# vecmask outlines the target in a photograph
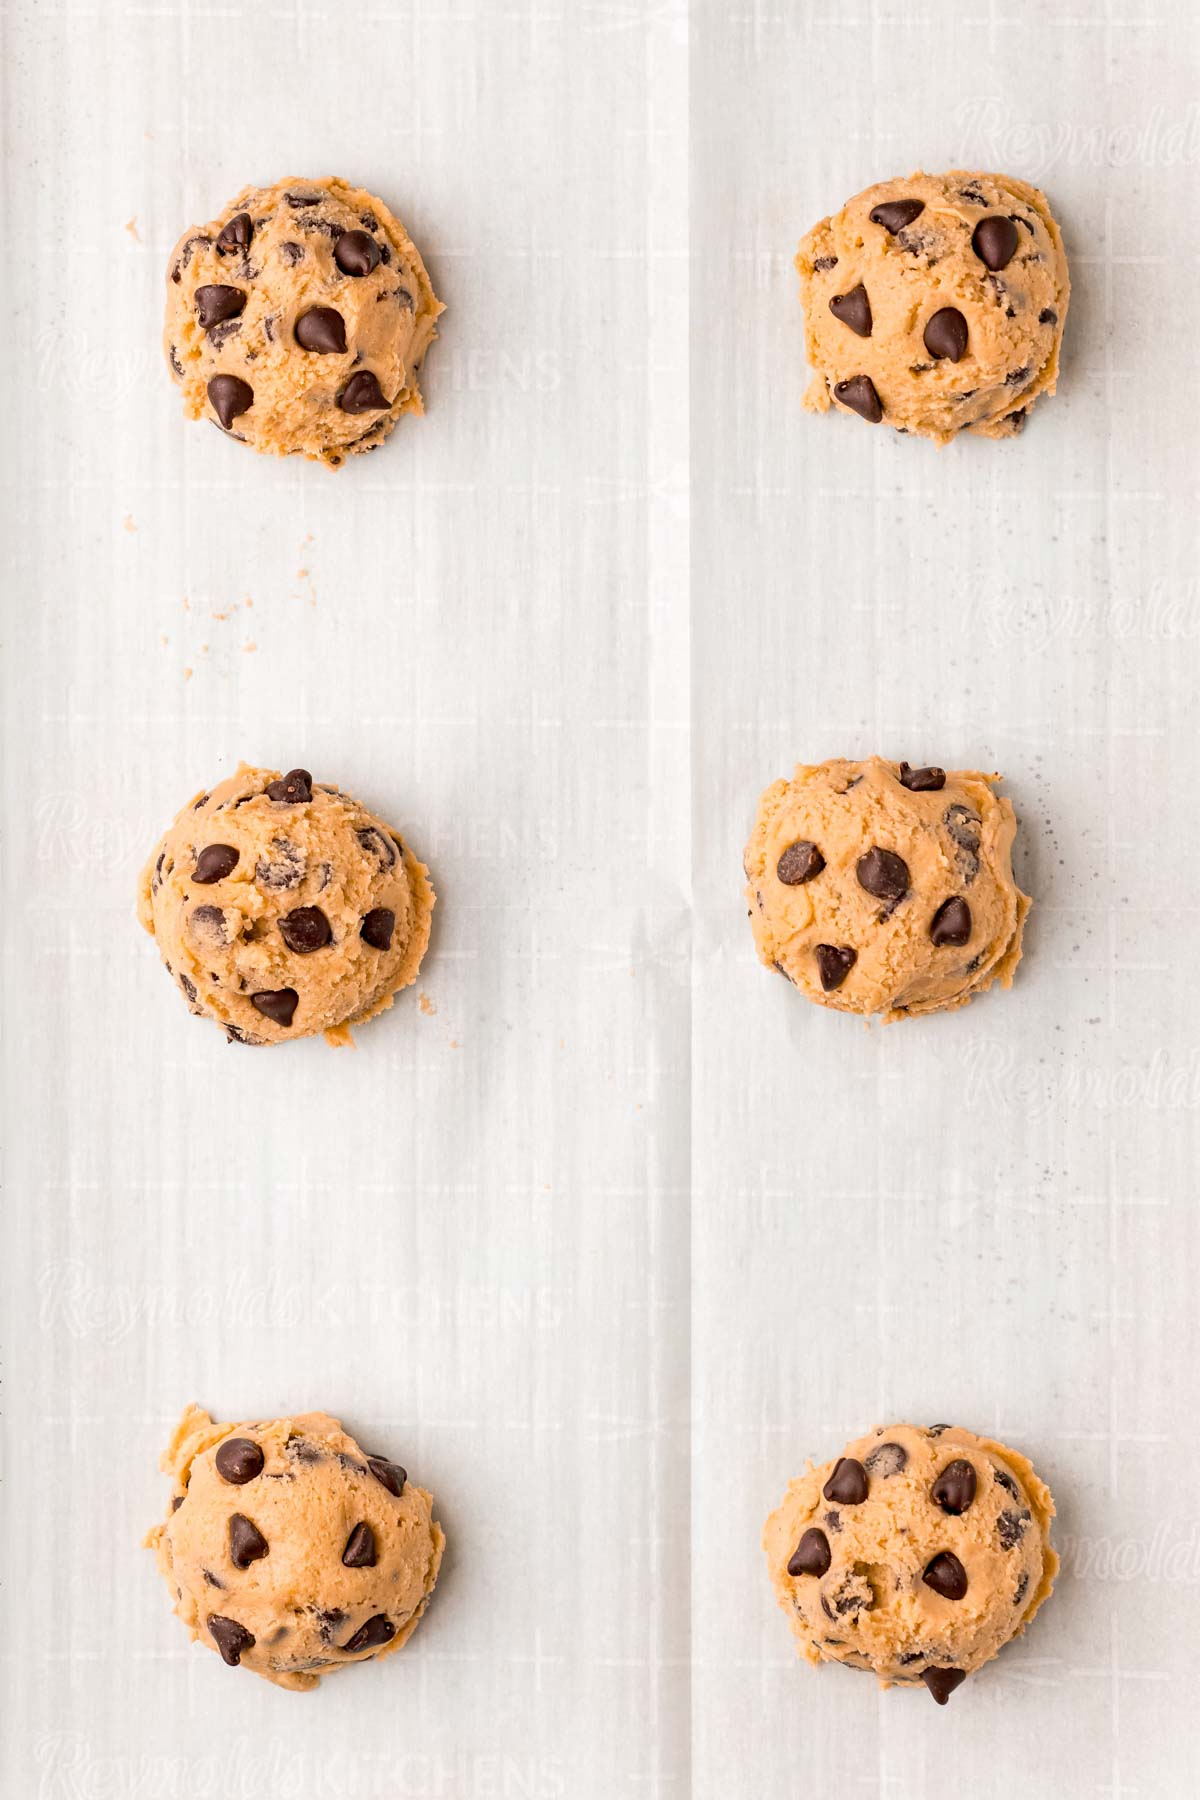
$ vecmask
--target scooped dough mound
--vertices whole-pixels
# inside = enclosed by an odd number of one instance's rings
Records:
[[[336,178],[315,181],[289,179],[265,188],[246,187],[213,221],[185,232],[168,260],[164,349],[190,418],[207,417],[238,439],[269,455],[299,453],[337,467],[347,456],[376,448],[403,413],[423,411],[417,375],[441,310],[419,253],[402,225],[379,199]]]
[[[883,1426],[848,1445],[840,1457],[793,1480],[781,1505],[767,1520],[763,1540],[775,1593],[807,1661],[833,1661],[874,1673],[883,1686],[924,1684],[938,1703],[1026,1627],[1051,1591],[1059,1561],[1048,1540],[1054,1502],[1025,1457],[999,1443],[952,1426]]]
[[[1010,860],[1017,822],[1010,802],[993,791],[999,776],[912,767],[873,757],[860,762],[841,760],[797,767],[792,780],[778,780],[763,793],[745,857],[751,921],[760,958],[821,1006],[891,1019],[960,1007],[998,980],[1008,988],[1021,954],[1022,929],[1031,903],[1014,882]]]
[[[405,1469],[385,1458],[364,1453],[334,1418],[322,1413],[235,1425],[215,1423],[200,1407],[186,1408],[161,1464],[175,1488],[166,1517],[146,1538],[190,1635],[218,1652],[228,1666],[248,1669],[281,1687],[302,1691],[319,1685],[320,1675],[395,1652],[414,1631],[436,1583],[445,1541],[428,1492],[409,1483]]]
[[[807,359],[817,373],[804,399],[810,411],[835,407],[945,444],[964,429],[993,439],[1018,433],[1038,395],[1054,393],[1071,284],[1061,234],[1043,193],[1018,179],[995,174],[952,171],[944,175],[916,174],[871,186],[807,233],[796,257],[805,316]]]
[[[187,803],[152,854],[140,878],[139,916],[193,1013],[215,1019],[232,1041],[269,1045],[322,1032],[331,1043],[349,1043],[351,1027],[389,1008],[397,991],[413,983],[428,944],[434,896],[425,867],[392,829],[334,786],[315,784],[306,770],[279,772],[242,765],[234,776]]]

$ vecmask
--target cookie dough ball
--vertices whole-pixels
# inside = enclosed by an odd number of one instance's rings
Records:
[[[322,1032],[331,1044],[351,1042],[349,1027],[389,1008],[397,991],[414,982],[429,939],[434,896],[427,870],[389,827],[336,787],[317,784],[300,768],[286,774],[242,765],[235,776],[191,799],[156,847],[140,877],[139,915],[193,1013],[215,1019],[232,1041],[269,1045]]]
[[[1008,988],[1021,954],[1022,930],[1031,903],[1015,884],[1009,859],[1017,825],[1011,804],[992,790],[999,776],[896,764],[875,757],[859,762],[840,760],[798,766],[792,779],[776,781],[763,795],[745,857],[750,914],[759,956],[819,1005],[890,1019],[960,1007],[998,980]]]
[[[336,468],[347,455],[373,449],[389,435],[401,413],[423,411],[417,376],[441,310],[419,253],[403,227],[378,198],[337,178],[318,181],[286,180],[267,188],[246,188],[210,223],[184,232],[168,263],[164,347],[173,377],[183,390],[187,416],[214,420],[227,433],[267,454],[304,454]]]
[[[427,1492],[410,1484],[404,1469],[384,1457],[365,1454],[334,1418],[317,1412],[288,1419],[232,1425],[215,1423],[200,1407],[186,1409],[161,1464],[175,1486],[166,1519],[146,1537],[190,1635],[218,1651],[227,1665],[247,1669],[282,1687],[301,1691],[318,1685],[321,1674],[389,1654],[405,1643],[416,1627],[435,1585],[445,1542]]]
[[[814,227],[801,241],[796,263],[800,276],[808,360],[817,373],[804,399],[809,410],[824,411],[834,404],[866,420],[947,443],[963,429],[992,438],[1014,436],[1040,393],[1054,393],[1070,286],[1061,234],[1042,192],[1013,177],[953,170],[945,175],[916,174],[871,187]]]
[[[834,1661],[874,1673],[882,1685],[924,1683],[938,1704],[1025,1628],[1051,1591],[1059,1560],[1048,1542],[1054,1502],[1024,1457],[999,1443],[955,1427],[898,1425],[878,1429],[848,1445],[842,1456],[791,1481],[785,1500],[766,1522],[763,1541],[777,1598],[808,1662]]]

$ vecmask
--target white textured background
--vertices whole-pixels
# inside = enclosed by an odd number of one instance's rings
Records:
[[[1200,1061],[1194,1041],[1197,898],[1196,282],[1200,32],[1184,4],[700,5],[611,1],[105,5],[9,0],[4,24],[5,991],[3,1631],[5,1800],[571,1800],[956,1795],[1188,1795],[1199,1745],[1195,1267]],[[870,751],[1003,769],[1023,823],[1019,870],[1038,899],[1017,988],[956,1015],[874,1032],[812,1009],[755,965],[740,898],[740,852],[758,790],[795,760]],[[790,256],[801,230],[866,182],[917,164],[1001,167],[1045,184],[1064,224],[1075,277],[1063,387],[1016,444],[933,447],[798,411],[805,373]],[[436,1603],[406,1652],[303,1698],[236,1677],[186,1639],[137,1539],[166,1503],[154,1461],[189,1398],[229,1418],[324,1405],[434,1489],[451,1545]],[[181,802],[245,757],[339,781],[412,835],[442,896],[420,986],[344,1054],[312,1042],[260,1057],[190,1019],[131,916],[138,865]],[[183,419],[157,350],[165,256],[185,223],[210,218],[245,181],[331,172],[379,191],[411,228],[449,310],[426,369],[427,416],[342,473],[257,459]],[[1065,1580],[1033,1632],[948,1707],[797,1665],[764,1578],[757,1534],[792,1473],[875,1421],[910,1414],[1011,1434],[1058,1494]]]

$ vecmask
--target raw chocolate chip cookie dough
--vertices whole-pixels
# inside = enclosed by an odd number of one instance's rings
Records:
[[[1037,396],[1054,392],[1070,286],[1061,234],[1042,192],[1013,177],[953,170],[944,176],[918,173],[871,187],[814,227],[802,240],[796,260],[805,315],[807,358],[817,373],[804,398],[809,410],[825,411],[833,404],[866,420],[947,443],[962,430],[997,439],[1019,432]]]
[[[997,980],[1010,987],[1030,902],[1015,884],[1009,859],[1017,825],[1010,801],[994,793],[995,775],[892,763],[876,756],[860,762],[837,760],[797,767],[792,780],[778,780],[764,792],[744,859],[751,919],[759,956],[818,1004],[889,1020],[962,1006]]]
[[[395,993],[414,981],[428,943],[434,897],[426,869],[388,826],[334,786],[315,784],[305,769],[279,773],[241,765],[236,775],[187,803],[152,854],[140,878],[139,915],[192,1012],[218,1022],[231,1040],[260,1046],[323,1032],[330,1043],[349,1043],[350,1028],[391,1006]]]
[[[334,1418],[322,1413],[240,1425],[217,1424],[196,1405],[185,1410],[161,1464],[175,1486],[166,1519],[146,1537],[190,1635],[217,1650],[227,1665],[250,1670],[281,1687],[302,1691],[319,1685],[320,1674],[389,1654],[405,1643],[420,1619],[436,1582],[444,1545],[429,1493],[409,1483],[404,1469],[383,1457],[365,1454]]]
[[[418,250],[381,200],[338,179],[315,181],[287,180],[266,188],[247,188],[211,223],[185,231],[168,262],[164,347],[173,377],[183,390],[188,417],[213,419],[226,432],[266,454],[299,453],[337,467],[348,455],[373,449],[387,437],[401,414],[423,410],[417,375],[443,305],[436,298]]]
[[[1054,1502],[1026,1459],[1006,1446],[957,1427],[900,1425],[880,1429],[850,1444],[839,1458],[792,1481],[782,1504],[767,1521],[763,1540],[773,1585],[803,1654],[809,1662],[833,1661],[874,1673],[883,1686],[924,1684],[938,1704],[1023,1630],[1051,1592],[1059,1561],[1048,1540]]]

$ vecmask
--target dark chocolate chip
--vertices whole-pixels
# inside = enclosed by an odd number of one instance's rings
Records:
[[[313,306],[297,317],[294,329],[295,341],[307,351],[320,354],[342,354],[347,349],[344,319],[335,309],[325,306]]]
[[[318,907],[301,907],[282,917],[279,922],[279,930],[289,950],[301,955],[310,954],[329,944],[334,936],[327,916]]]
[[[925,202],[910,198],[883,203],[873,208],[869,215],[871,222],[878,224],[891,234],[895,234],[914,221],[924,210]]]
[[[323,1453],[318,1446],[295,1431],[289,1437],[285,1446],[286,1453],[294,1459],[308,1466],[313,1466],[323,1461]]]
[[[348,1653],[355,1653],[363,1650],[379,1648],[391,1641],[396,1632],[396,1626],[382,1613],[368,1620],[341,1648]]]
[[[217,1472],[225,1481],[235,1485],[244,1485],[258,1476],[264,1467],[264,1456],[259,1444],[247,1438],[230,1438],[223,1441],[218,1448],[214,1459]]]
[[[343,1624],[347,1615],[343,1609],[332,1608],[318,1611],[317,1616],[319,1634],[322,1641],[327,1644],[332,1642],[333,1634],[339,1626]]]
[[[269,1544],[251,1520],[241,1513],[235,1513],[230,1516],[229,1529],[230,1557],[236,1568],[243,1571],[254,1562],[269,1555]]]
[[[284,194],[287,204],[294,209],[298,209],[313,206],[319,204],[323,196],[319,194],[310,194],[293,191],[289,191]]]
[[[264,1016],[285,1029],[290,1026],[298,1004],[299,996],[296,990],[290,987],[279,990],[257,992],[250,995],[251,1004]]]
[[[813,264],[814,272],[826,272],[837,266],[839,259],[835,256],[823,256],[815,259]]]
[[[834,385],[834,396],[839,402],[869,422],[876,423],[882,420],[883,412],[879,397],[871,379],[865,375],[858,375]]]
[[[989,270],[996,272],[1005,268],[1016,252],[1019,239],[1017,229],[1011,218],[1001,215],[989,215],[977,223],[972,236],[972,249]]]
[[[907,864],[897,853],[875,845],[855,864],[858,884],[877,899],[893,904],[901,900],[908,891],[910,883],[910,872]]]
[[[926,1435],[932,1438],[940,1437],[945,1431],[953,1428],[951,1425],[944,1423],[938,1423],[926,1428]]]
[[[287,838],[277,837],[272,840],[271,848],[276,853],[269,859],[260,859],[255,865],[255,878],[262,886],[282,890],[299,885],[304,878],[306,862],[303,852]]]
[[[795,1550],[787,1565],[787,1573],[794,1578],[803,1575],[821,1577],[827,1572],[831,1564],[831,1553],[827,1537],[819,1528],[810,1528],[803,1533]]]
[[[202,1572],[206,1584],[220,1591],[225,1591],[225,1585],[210,1569],[204,1568]]]
[[[375,1567],[377,1562],[377,1553],[374,1533],[370,1525],[361,1521],[353,1529],[346,1543],[342,1556],[343,1565],[350,1568]]]
[[[197,998],[197,991],[195,986],[187,976],[181,973],[179,977],[180,985],[190,1003],[195,1003]]]
[[[993,1466],[993,1475],[996,1482],[1000,1485],[1014,1498],[1020,1498],[1019,1490],[1015,1478],[1005,1469],[998,1466]]]
[[[401,1497],[407,1478],[406,1472],[402,1467],[387,1459],[368,1455],[367,1463],[372,1475],[395,1497]]]
[[[921,1678],[937,1704],[942,1707],[947,1703],[950,1696],[962,1683],[966,1678],[966,1671],[950,1668],[928,1668],[921,1672]]]
[[[868,1576],[857,1568],[845,1571],[832,1587],[832,1591],[821,1594],[822,1612],[835,1623],[844,1617],[856,1618],[860,1612],[873,1610],[876,1603],[876,1596]]]
[[[941,904],[935,913],[929,927],[930,941],[937,947],[962,947],[969,941],[972,929],[972,920],[968,903],[960,897],[952,897]]]
[[[256,1639],[244,1626],[234,1620],[218,1615],[209,1615],[206,1622],[210,1633],[224,1661],[228,1666],[237,1667],[243,1654],[254,1646]]]
[[[243,211],[234,215],[220,231],[215,241],[218,253],[222,255],[246,250],[252,241],[253,233],[253,225],[249,214]]]
[[[352,376],[336,401],[340,409],[349,414],[357,414],[386,409],[388,405],[375,375],[370,370],[361,370]]]
[[[225,920],[223,910],[217,906],[205,904],[194,908],[190,916],[192,928],[200,935],[221,944],[225,941]]]
[[[935,1556],[926,1567],[922,1576],[923,1582],[942,1597],[954,1601],[960,1600],[966,1595],[968,1588],[968,1578],[964,1566],[954,1553],[946,1551]]]
[[[977,1478],[974,1466],[967,1459],[957,1458],[948,1464],[932,1484],[931,1497],[944,1513],[954,1516],[960,1516],[968,1510],[976,1497]]]
[[[968,341],[968,326],[964,316],[957,308],[947,307],[936,311],[926,324],[923,335],[923,342],[928,353],[936,359],[943,359],[958,363],[966,352]]]
[[[172,1512],[176,1512],[183,1505],[185,1497],[184,1493],[173,1497],[172,1502]]]
[[[888,1441],[879,1445],[868,1454],[864,1461],[864,1467],[869,1475],[887,1479],[903,1471],[907,1464],[908,1454],[902,1445],[893,1441]]]
[[[1025,1598],[1029,1585],[1029,1575],[1026,1570],[1019,1578],[1014,1595],[1014,1606],[1020,1607]]]
[[[1021,1540],[1031,1517],[1028,1512],[1018,1513],[1007,1510],[998,1515],[997,1530],[1001,1545],[1006,1551],[1014,1548]]]
[[[902,786],[914,792],[938,791],[944,787],[946,778],[944,769],[934,766],[913,768],[905,761],[901,761],[899,779]]]
[[[857,952],[848,946],[836,946],[819,943],[814,950],[823,992],[836,991],[844,982],[857,960]]]
[[[338,238],[334,252],[334,259],[339,269],[348,276],[359,277],[370,274],[380,261],[379,248],[367,231],[351,230],[345,232]]]
[[[399,845],[399,840],[392,840],[384,833],[372,826],[357,830],[356,835],[362,848],[376,856],[386,868],[392,867],[396,859],[396,849]]]
[[[390,948],[395,922],[395,912],[387,908],[374,908],[362,920],[361,935],[366,943],[377,950],[385,951]]]
[[[207,385],[208,399],[221,424],[226,430],[230,429],[234,420],[252,407],[254,402],[254,393],[250,384],[236,376],[228,374],[218,374],[211,378]]]
[[[845,294],[833,296],[829,302],[830,311],[840,321],[861,338],[869,338],[872,334],[873,321],[869,299],[865,286],[861,283]]]
[[[826,868],[826,860],[817,845],[809,840],[797,840],[787,847],[780,856],[777,863],[777,877],[785,885],[801,885],[813,879]]]
[[[210,347],[215,350],[220,348],[229,339],[240,334],[241,330],[241,320],[235,318],[212,327],[207,334]],[[247,351],[247,360],[251,360],[256,353],[252,351]]]
[[[1032,371],[1032,365],[1025,365],[1008,373],[1005,378],[1006,385],[1018,386],[1027,380]]]
[[[294,266],[305,256],[304,247],[299,243],[289,240],[281,243],[279,247],[281,255],[289,266]]]
[[[264,791],[271,800],[288,804],[299,804],[312,800],[312,778],[309,772],[303,769],[292,769],[284,776],[269,783]]]
[[[825,1499],[843,1504],[857,1504],[866,1499],[869,1487],[868,1477],[863,1464],[854,1458],[838,1458],[832,1473],[821,1491]]]
[[[203,885],[213,884],[227,877],[239,863],[239,852],[235,847],[224,844],[215,844],[204,847],[197,855],[192,879],[197,883]]]
[[[237,319],[245,308],[247,296],[245,291],[233,286],[217,284],[199,286],[195,291],[195,299],[198,321],[206,331],[223,321]]]
[[[1039,323],[1045,325],[1053,326],[1057,324],[1058,320],[1058,314],[1054,309],[1048,308],[1044,308],[1039,314]]]

